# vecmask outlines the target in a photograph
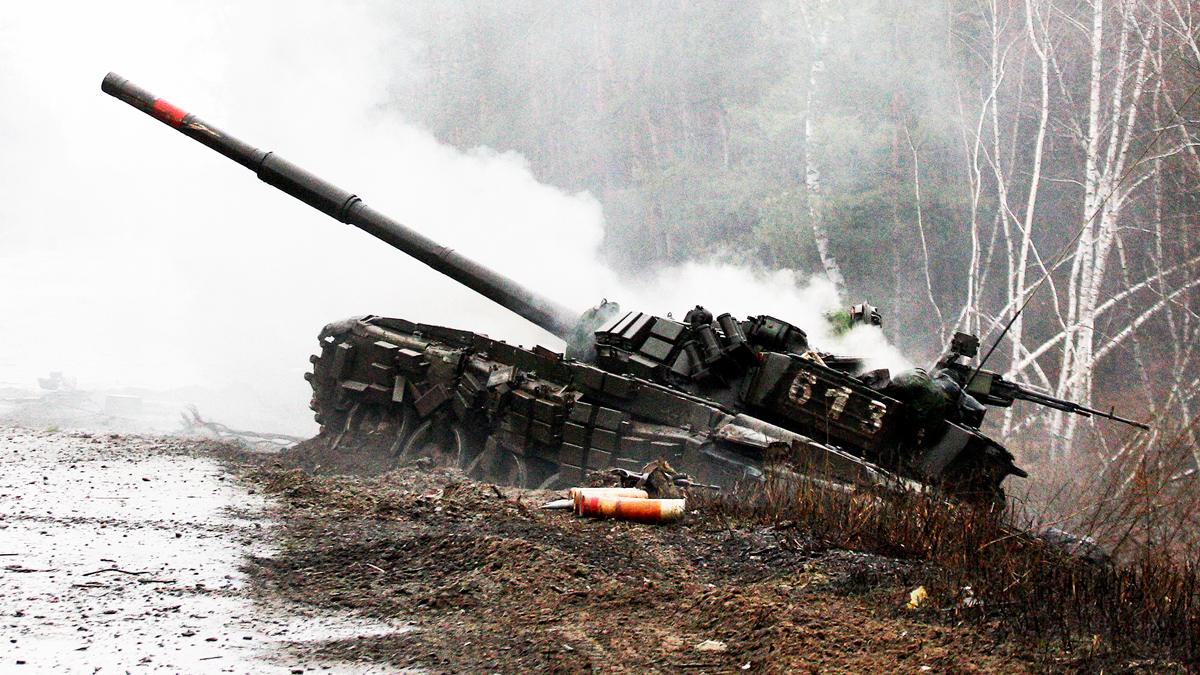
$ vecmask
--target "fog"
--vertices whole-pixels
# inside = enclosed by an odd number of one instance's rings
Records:
[[[83,387],[204,388],[219,395],[218,417],[230,424],[297,433],[313,432],[304,373],[321,325],[346,316],[371,313],[467,328],[516,342],[561,346],[553,337],[353,228],[338,223],[258,181],[245,170],[99,91],[100,80],[111,70],[259,147],[272,150],[355,193],[385,213],[580,311],[607,297],[626,308],[681,315],[696,303],[740,316],[768,312],[807,328],[818,346],[872,356],[888,366],[905,363],[875,330],[858,330],[842,342],[825,333],[821,316],[841,303],[830,285],[800,269],[753,273],[722,259],[695,260],[632,283],[601,262],[605,223],[600,200],[537,181],[524,158],[503,148],[452,148],[395,111],[396,84],[424,77],[414,57],[422,36],[405,12],[384,3],[121,2],[64,6],[29,3],[9,5],[0,23],[0,319],[0,384],[27,384],[50,370],[63,370]]]

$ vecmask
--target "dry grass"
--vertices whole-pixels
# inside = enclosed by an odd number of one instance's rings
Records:
[[[1160,423],[1152,433],[1136,433],[1114,444],[1098,436],[1080,446],[1085,449],[1069,459],[1044,458],[1028,466],[1034,480],[1030,490],[1015,500],[1023,519],[1062,524],[1064,528],[1089,534],[1120,559],[1133,560],[1145,556],[1148,550],[1168,552],[1179,561],[1193,560],[1200,549],[1200,476],[1196,471],[1200,450],[1195,441],[1200,437],[1200,419],[1184,426],[1166,430]]]
[[[1092,667],[1150,659],[1154,667],[1200,663],[1200,577],[1194,560],[1178,560],[1169,547],[1151,543],[1125,547],[1119,563],[1088,562],[1027,533],[1040,526],[1025,515],[993,513],[979,508],[949,504],[937,497],[915,494],[883,497],[863,491],[853,492],[830,491],[812,483],[766,484],[750,493],[717,495],[707,499],[701,508],[715,516],[802,528],[831,548],[843,548],[929,562],[937,571],[932,582],[924,581],[930,599],[926,611],[942,620],[966,622],[993,628],[1001,638],[1017,637],[1050,649],[1068,651],[1081,666]],[[1129,507],[1120,509],[1123,524],[1135,520]]]

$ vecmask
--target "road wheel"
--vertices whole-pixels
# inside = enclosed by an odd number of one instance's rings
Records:
[[[494,439],[489,438],[481,452],[464,465],[464,471],[470,478],[483,482],[491,482],[508,486],[527,487],[530,481],[529,467],[525,458],[499,446]]]
[[[330,447],[330,450],[333,451],[337,449],[347,434],[355,427],[356,421],[356,415],[359,409],[359,404],[355,403],[350,409],[340,426],[341,426],[335,438]]]
[[[417,416],[414,410],[408,405],[403,405],[398,410],[395,421],[396,427],[394,438],[388,450],[388,456],[399,458],[414,430],[417,425]]]
[[[460,424],[445,415],[434,415],[424,420],[418,420],[414,413],[411,424],[412,431],[403,441],[398,459],[402,462],[409,462],[426,456],[441,465],[461,468],[468,463],[472,456],[470,436]]]
[[[407,462],[424,457],[434,458],[441,455],[448,439],[448,427],[441,422],[437,417],[430,417],[423,420],[417,420],[411,432],[402,444],[400,453],[398,457],[402,462]]]
[[[555,472],[547,477],[538,485],[536,489],[541,490],[554,489],[558,488],[560,483],[562,482],[561,473]]]

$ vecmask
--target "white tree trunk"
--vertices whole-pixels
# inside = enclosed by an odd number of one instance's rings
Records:
[[[1114,64],[1105,64],[1104,31],[1105,7],[1103,0],[1092,0],[1091,57],[1084,182],[1083,225],[1076,245],[1068,298],[1070,323],[1065,339],[1056,395],[1091,406],[1093,389],[1093,371],[1096,361],[1112,349],[1112,338],[1098,353],[1095,326],[1108,264],[1124,205],[1132,187],[1122,188],[1123,184],[1139,185],[1141,181],[1126,174],[1126,162],[1136,126],[1142,93],[1148,76],[1146,66],[1149,45],[1143,40],[1130,73],[1130,38],[1136,34],[1146,35],[1154,29],[1139,26],[1135,7],[1128,1],[1119,5],[1120,29]],[[1069,448],[1079,423],[1078,416],[1059,413],[1052,427],[1057,434],[1059,450]],[[1101,98],[1106,90],[1112,94],[1106,110]]]
[[[804,123],[805,179],[807,209],[817,251],[825,273],[840,298],[845,298],[845,280],[833,251],[824,219],[823,190],[817,153],[815,149],[817,145],[814,118],[816,96],[824,68],[823,53],[828,40],[829,20],[824,2],[817,2],[815,11],[806,13],[811,50],[808,84],[805,98],[806,104]]]

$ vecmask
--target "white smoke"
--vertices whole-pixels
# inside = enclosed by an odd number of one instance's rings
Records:
[[[822,275],[804,276],[792,270],[761,272],[717,262],[687,264],[666,270],[648,284],[624,288],[623,307],[662,315],[672,311],[678,317],[696,304],[702,304],[716,315],[728,312],[739,318],[761,314],[767,314],[794,324],[806,331],[813,347],[826,352],[864,358],[866,368],[889,368],[894,371],[911,367],[911,363],[884,336],[878,327],[859,326],[845,333],[837,333],[825,316],[846,306],[844,299],[839,298],[833,285]]]
[[[522,156],[483,149],[460,152],[387,111],[387,85],[412,49],[403,19],[386,2],[322,3],[310,2],[131,2],[78,4],[67,18],[54,5],[23,3],[8,7],[0,32],[0,142],[0,382],[27,381],[50,370],[64,370],[86,386],[210,387],[225,392],[230,425],[311,432],[303,374],[320,326],[334,319],[369,312],[467,328],[519,343],[561,344],[542,331],[355,229],[339,224],[257,181],[249,172],[98,91],[104,72],[113,71],[251,143],[270,149],[358,194],[379,210],[580,311],[608,296],[626,308],[679,315],[696,304],[741,317],[765,312],[803,327],[817,346],[894,366],[904,361],[876,329],[858,329],[841,338],[831,335],[821,316],[841,304],[828,284],[785,271],[762,275],[719,263],[687,264],[650,281],[628,282],[597,261],[604,225],[600,204],[588,194],[569,194],[535,180]]]

